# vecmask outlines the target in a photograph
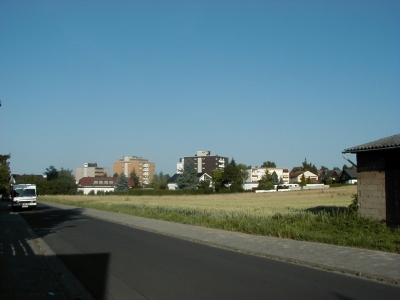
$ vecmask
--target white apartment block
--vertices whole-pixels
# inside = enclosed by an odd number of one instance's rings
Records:
[[[287,184],[288,182],[289,184],[289,170],[286,168],[251,168],[247,170],[248,174],[248,177],[247,182],[251,182],[255,183],[259,181],[265,175],[267,171],[272,175],[275,172],[277,174],[279,181],[282,179],[283,183]]]

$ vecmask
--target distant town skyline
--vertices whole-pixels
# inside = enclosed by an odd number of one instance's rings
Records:
[[[179,158],[193,155],[199,150],[206,150],[247,165],[260,166],[264,160],[274,161],[278,167],[291,168],[300,165],[304,158],[318,167],[340,167],[349,163],[342,158],[343,149],[399,133],[400,129],[399,103],[400,61],[400,1],[341,1],[177,1],[43,1],[0,1],[0,100],[0,154],[11,154],[10,165],[12,173],[42,174],[49,165],[72,170],[86,162],[97,162],[100,166],[112,168],[112,162],[123,156],[143,156],[156,163],[156,173],[174,174]]]

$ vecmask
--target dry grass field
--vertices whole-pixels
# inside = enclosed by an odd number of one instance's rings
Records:
[[[320,190],[312,190],[266,193],[249,193],[227,194],[195,195],[169,196],[43,196],[38,200],[53,201],[64,203],[84,202],[88,205],[101,202],[105,204],[130,204],[141,205],[149,207],[162,207],[178,209],[194,209],[203,211],[224,212],[234,212],[255,215],[271,216],[278,213],[282,214],[321,207],[346,207],[351,203],[353,196],[357,191],[356,186],[349,186]]]

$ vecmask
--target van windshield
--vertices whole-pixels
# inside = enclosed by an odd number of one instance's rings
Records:
[[[15,189],[17,190],[13,190],[13,197],[18,197],[35,196],[35,189]]]

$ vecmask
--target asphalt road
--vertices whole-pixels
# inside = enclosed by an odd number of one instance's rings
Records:
[[[79,210],[63,210],[41,205],[34,212],[20,212],[28,223],[93,295],[97,299],[337,299],[341,300],[370,299],[399,299],[399,287],[293,264],[222,249],[154,233],[82,215]]]

